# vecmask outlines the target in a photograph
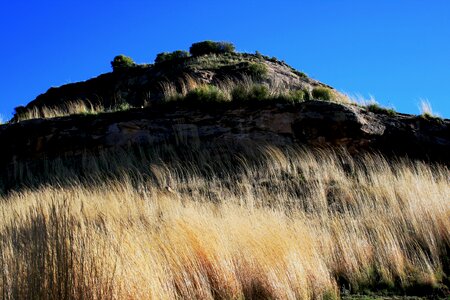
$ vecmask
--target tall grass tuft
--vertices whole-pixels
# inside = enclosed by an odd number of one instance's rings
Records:
[[[79,100],[75,101],[71,101],[65,102],[60,105],[56,107],[49,107],[45,106],[41,107],[24,108],[20,110],[20,112],[16,113],[16,117],[15,121],[18,122],[32,119],[45,118],[52,118],[68,116],[73,115],[83,115],[96,114],[108,112],[113,112],[127,110],[131,109],[133,107],[128,103],[123,101],[111,107],[107,108],[102,105],[95,105],[88,101]]]
[[[17,121],[22,121],[31,119],[44,118],[52,118],[65,116],[79,114],[95,114],[106,111],[105,107],[98,105],[94,105],[87,101],[77,100],[79,101],[74,101],[66,102],[61,105],[57,107],[49,107],[45,106],[41,107],[35,107],[24,110],[17,114]]]
[[[420,113],[421,111],[420,117],[430,120],[430,119],[441,120],[441,117],[437,114],[433,112],[430,102],[427,100],[421,100],[419,105]]]

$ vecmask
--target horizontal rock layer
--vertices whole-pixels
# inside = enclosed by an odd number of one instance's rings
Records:
[[[242,142],[252,142],[277,145],[291,145],[296,144],[316,146],[329,146],[344,147],[352,153],[359,153],[368,150],[373,150],[388,154],[393,154],[448,163],[450,159],[450,120],[426,119],[417,116],[400,114],[393,116],[375,114],[355,105],[346,105],[322,101],[308,101],[297,105],[269,104],[259,107],[233,108],[208,110],[179,108],[170,110],[163,108],[146,108],[106,114],[92,115],[77,115],[68,117],[49,119],[37,119],[0,126],[0,166],[4,167],[14,161],[34,159],[64,155],[75,155],[86,151],[132,145],[153,145],[169,143],[199,147],[205,142],[232,144]]]

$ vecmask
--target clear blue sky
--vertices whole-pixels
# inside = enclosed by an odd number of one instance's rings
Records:
[[[239,51],[252,52],[258,50],[264,54],[277,57],[317,79],[346,92],[366,96],[373,95],[381,104],[395,107],[399,112],[418,113],[418,104],[421,98],[427,98],[436,112],[445,117],[450,118],[450,1],[440,0],[366,0],[268,1],[188,1],[114,1],[71,1],[4,1],[0,13],[0,56],[3,60],[0,70],[0,114],[8,120],[15,106],[24,105],[51,87],[88,79],[110,70],[110,61],[117,54],[127,54],[137,62],[152,62],[158,52],[189,48],[190,44],[207,39],[232,41]]]

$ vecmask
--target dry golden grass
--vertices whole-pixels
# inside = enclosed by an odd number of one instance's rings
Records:
[[[31,119],[44,118],[51,118],[60,117],[77,114],[94,114],[107,111],[106,109],[99,105],[94,105],[88,102],[79,100],[75,101],[65,102],[58,107],[50,107],[44,106],[39,108],[35,107],[28,109],[24,112],[17,116],[18,117],[18,121],[22,121]]]
[[[0,199],[0,294],[3,299],[303,299],[336,298],[343,286],[353,292],[382,286],[403,289],[414,286],[436,287],[441,283],[450,244],[450,189],[448,168],[404,161],[391,163],[378,156],[369,156],[357,162],[346,156],[326,152],[314,154],[296,149],[285,150],[266,148],[263,154],[265,158],[256,163],[241,158],[241,167],[233,171],[220,171],[205,173],[197,164],[148,164],[150,176],[144,177],[130,170],[119,179],[105,180],[93,175],[90,185],[75,183],[69,186],[50,185],[11,193]]]
[[[183,78],[180,78],[178,82],[161,82],[160,86],[162,91],[164,101],[168,102],[175,101],[179,101],[185,99],[189,92],[201,89],[207,89],[213,87],[220,93],[226,102],[231,102],[233,99],[233,95],[238,89],[240,93],[247,94],[251,94],[253,89],[263,86],[267,91],[264,95],[260,95],[260,101],[264,101],[268,99],[292,98],[292,94],[298,91],[288,87],[285,82],[281,82],[279,79],[275,78],[267,82],[261,82],[260,80],[256,80],[250,76],[244,75],[238,78],[230,78],[224,79],[213,84],[208,83],[202,80],[196,79],[188,75]],[[349,104],[354,103],[348,96],[343,93],[330,89],[332,97],[331,101],[339,103]],[[311,95],[311,87],[307,84],[305,84],[299,88]],[[303,99],[296,99],[300,102],[313,97],[310,95]]]

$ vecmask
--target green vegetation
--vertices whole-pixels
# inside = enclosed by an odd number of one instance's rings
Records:
[[[165,52],[157,54],[155,61],[156,64],[167,62],[171,61],[171,62],[175,61],[189,57],[189,52],[182,50],[177,50],[171,53]]]
[[[315,87],[312,91],[312,98],[316,100],[321,100],[328,101],[333,100],[333,93],[331,89],[326,87]]]
[[[421,112],[421,113],[419,116],[421,119],[429,121],[436,121],[441,122],[443,121],[442,118],[435,114],[433,112],[431,105],[428,100],[421,100],[419,107]]]
[[[118,70],[132,67],[136,66],[135,62],[129,57],[124,55],[117,55],[113,60],[111,63],[113,70],[114,71]]]
[[[428,121],[443,122],[443,119],[441,117],[428,112],[424,112],[418,116],[420,119]]]
[[[291,90],[290,92],[284,93],[279,96],[278,96],[276,100],[283,103],[291,103],[293,104],[302,102],[307,101],[310,99],[309,92],[305,90]]]
[[[227,98],[221,90],[215,86],[211,85],[204,85],[197,87],[187,93],[183,100],[183,101],[187,101],[192,104],[209,104],[222,103],[227,101]]]
[[[224,54],[212,54],[192,57],[184,64],[188,68],[194,68],[203,69],[218,70],[222,68],[228,68],[232,69],[242,63],[248,59],[242,59],[241,54],[233,53],[226,53]]]
[[[107,111],[115,112],[118,111],[125,111],[131,109],[132,107],[129,103],[125,102],[120,102],[122,103],[117,104],[110,109],[108,110],[104,110]]]
[[[263,63],[250,63],[247,70],[248,75],[249,75],[255,79],[258,80],[262,80],[266,78],[267,77],[268,71],[267,66]]]
[[[371,103],[366,106],[366,107],[368,111],[370,111],[374,113],[383,114],[391,116],[395,116],[396,114],[395,110],[391,108],[386,108],[382,107],[377,103]]]
[[[297,89],[293,90],[276,87],[266,84],[260,83],[251,79],[234,81],[226,80],[222,82],[218,82],[214,85],[200,83],[189,77],[187,80],[181,82],[181,89],[170,82],[165,82],[162,86],[165,102],[172,103],[176,102],[195,106],[200,103],[212,105],[220,105],[229,103],[248,105],[246,104],[280,103],[295,104],[310,100],[310,95],[307,90]]]
[[[232,99],[235,102],[252,102],[264,100],[268,99],[270,96],[270,92],[269,88],[265,85],[261,84],[253,84],[252,86],[238,85],[234,87],[231,93]]]
[[[232,53],[236,50],[233,44],[228,42],[226,42],[202,41],[204,42],[193,43],[190,48],[190,54],[193,56],[199,56],[209,54],[215,54]]]

